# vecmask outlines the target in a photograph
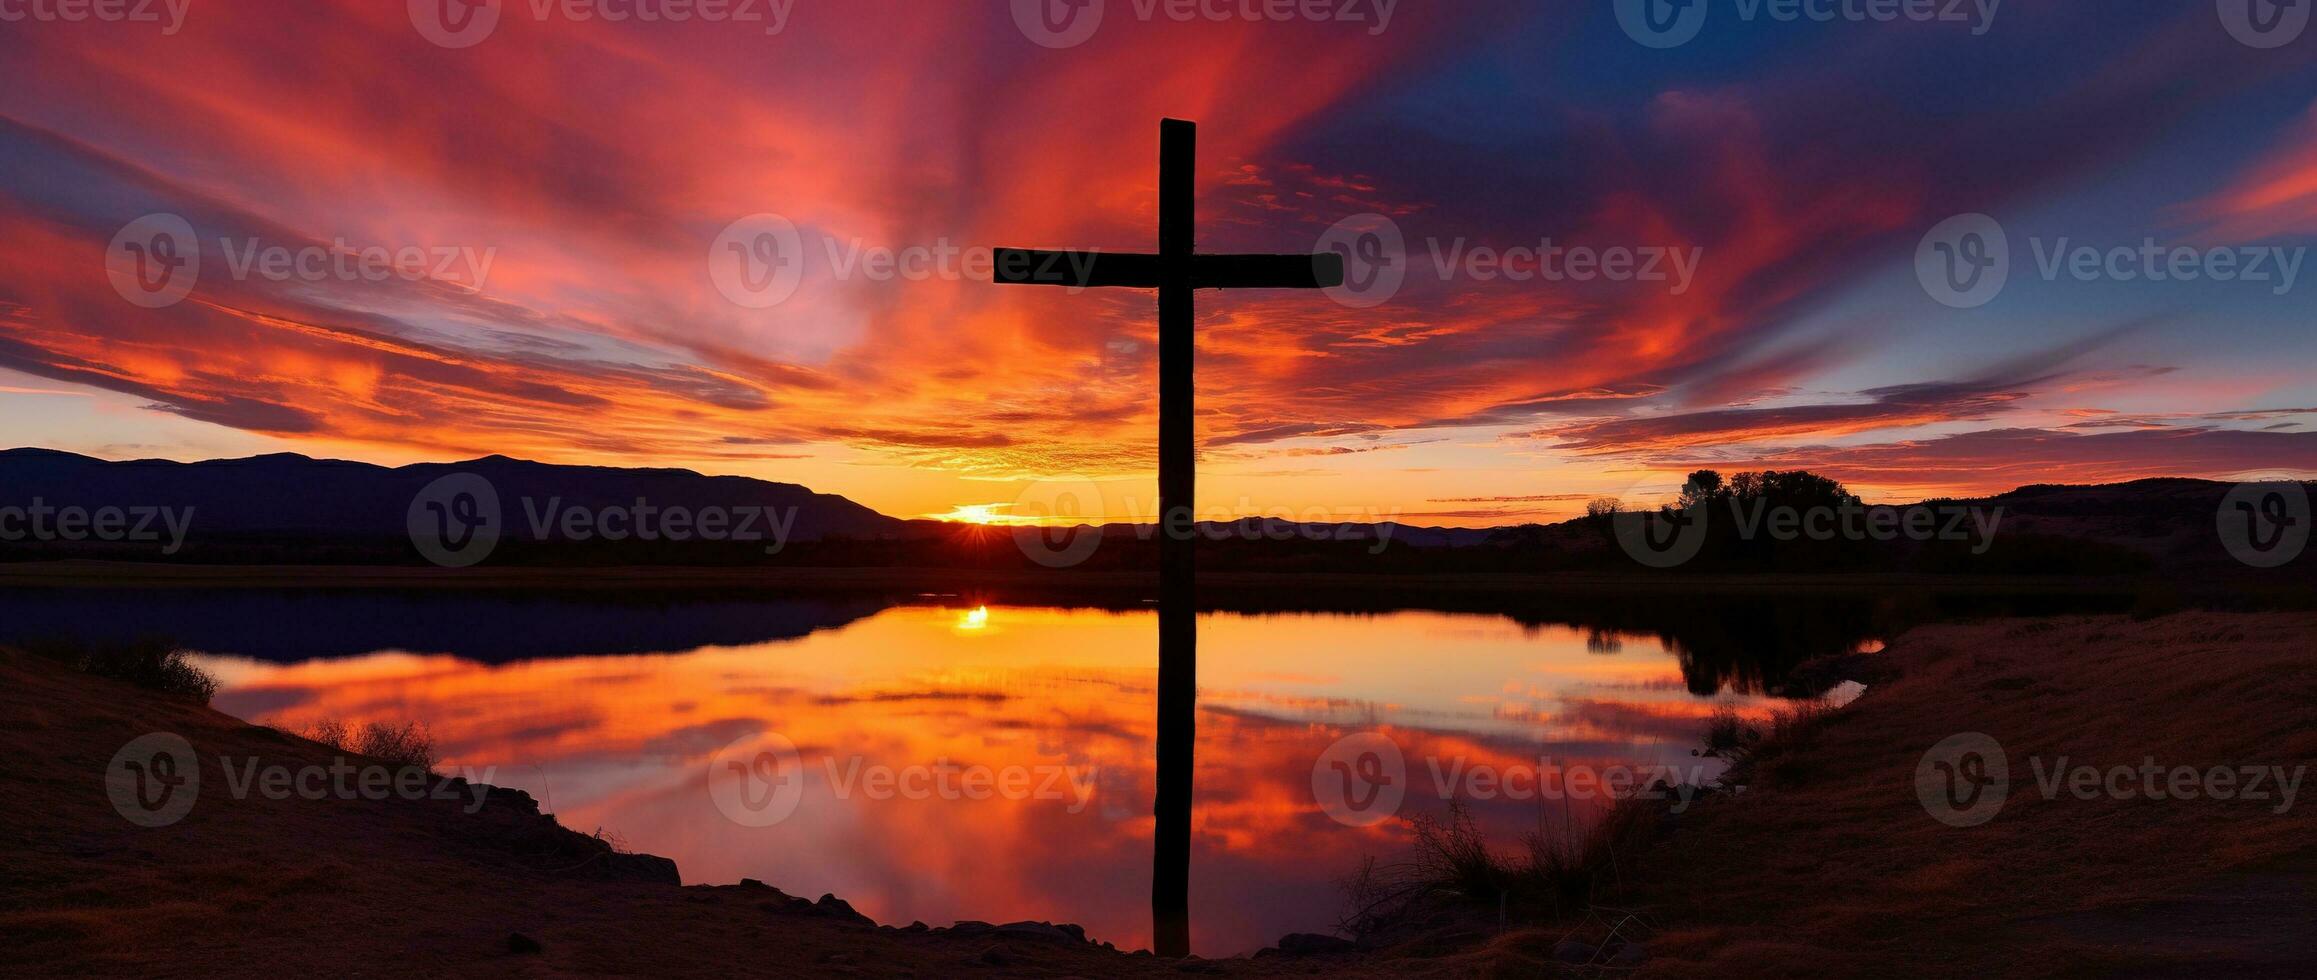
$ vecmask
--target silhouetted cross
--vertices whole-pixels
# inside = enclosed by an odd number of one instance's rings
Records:
[[[1195,255],[1195,123],[1169,119],[1161,122],[1158,254],[997,249],[994,280],[1010,284],[1157,289],[1159,312],[1160,506],[1161,578],[1153,903],[1153,948],[1160,956],[1188,955],[1188,888],[1196,685],[1195,571],[1194,322],[1191,290],[1205,288],[1328,288],[1343,284],[1344,264],[1342,255]]]

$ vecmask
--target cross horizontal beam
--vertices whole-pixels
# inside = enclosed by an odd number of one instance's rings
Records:
[[[997,283],[1095,288],[1112,287],[1154,289],[1161,286],[1165,260],[1161,255],[1088,251],[1059,251],[1001,248],[995,251],[994,278]],[[1313,255],[1201,254],[1191,256],[1191,286],[1195,289],[1319,289],[1340,286],[1344,281],[1344,256],[1333,252]]]

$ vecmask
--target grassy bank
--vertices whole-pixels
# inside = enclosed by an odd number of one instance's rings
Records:
[[[1885,652],[1899,675],[1843,710],[1804,717],[1746,747],[1729,781],[1746,788],[1693,809],[1644,848],[1624,850],[1620,884],[1596,901],[1648,923],[1648,959],[1633,976],[2317,975],[2317,800],[2286,800],[2285,776],[2317,757],[2317,615],[2184,613],[2150,618],[2082,617],[1919,627]],[[1918,769],[1930,774],[1924,793],[1945,792],[1932,748],[1960,733],[1981,733],[2000,745],[2009,770],[2004,793],[1976,826],[1944,823],[1918,793]],[[1505,932],[1488,941],[1486,973],[1523,977],[1556,970],[1554,946],[1601,931],[1608,914],[1585,921]],[[2232,770],[2232,793],[2252,789],[2244,769],[2269,769],[2264,799],[2189,797],[2170,787],[2174,770]],[[2153,758],[2167,798],[2152,798],[2140,771]],[[2098,774],[2098,787],[2057,776],[2086,766]]]

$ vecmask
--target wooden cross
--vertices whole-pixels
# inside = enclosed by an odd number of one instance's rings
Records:
[[[1192,289],[1329,288],[1344,283],[1342,255],[1203,255],[1195,253],[1196,124],[1162,119],[1159,192],[1159,251],[1155,254],[999,249],[994,256],[995,282],[1010,284],[1156,289],[1159,315],[1159,460],[1161,580],[1153,900],[1153,949],[1161,956],[1182,957],[1189,953],[1188,883],[1196,700],[1195,539],[1194,338]]]

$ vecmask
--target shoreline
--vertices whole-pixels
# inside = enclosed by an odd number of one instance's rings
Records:
[[[239,973],[253,968],[332,975],[388,962],[431,972],[618,973],[940,976],[968,966],[1081,975],[1173,975],[1179,964],[1117,949],[1070,926],[1036,922],[878,925],[835,895],[809,901],[752,879],[729,885],[683,885],[676,864],[563,826],[525,793],[431,772],[424,783],[452,790],[349,798],[293,791],[269,799],[252,773],[264,770],[392,769],[390,764],[228,716],[212,709],[0,647],[0,749],[25,762],[11,771],[27,785],[0,805],[0,829],[21,846],[0,879],[0,894],[23,893],[0,913],[0,972]],[[102,779],[116,750],[158,731],[186,740],[197,772],[182,811],[162,810],[141,827]]]
[[[429,566],[198,565],[75,560],[55,562],[0,563],[0,587],[112,588],[193,588],[643,591],[906,591],[966,595],[1004,590],[1062,594],[1157,593],[1157,573],[1076,570],[987,570],[932,567],[825,567],[597,566],[446,569]],[[1912,573],[1705,573],[1697,574],[1605,573],[1473,574],[1253,572],[1209,571],[1199,574],[1202,591],[1329,592],[1392,595],[1534,596],[1657,593],[1745,597],[1798,593],[1831,596],[1869,596],[1912,590],[1965,595],[2130,595],[2161,580],[2141,577],[1985,576]]]
[[[1894,639],[1867,694],[1754,752],[1746,786],[1669,821],[1658,840],[1633,854],[1598,908],[1643,909],[1649,924],[1635,976],[2117,972],[2150,975],[2317,969],[2317,939],[2302,931],[2317,888],[2317,825],[2306,808],[2229,807],[2224,801],[2077,798],[2042,794],[2031,761],[2293,765],[2317,755],[2317,706],[2305,639],[2317,633],[2317,614],[2194,612],[2151,617],[2067,616],[1924,625]],[[344,970],[387,958],[438,971],[927,976],[977,969],[1059,975],[1288,974],[1378,975],[1569,974],[1589,948],[1596,922],[1500,927],[1487,909],[1446,933],[1395,937],[1373,950],[1312,941],[1303,953],[1180,962],[1116,951],[1051,923],[876,926],[833,895],[810,902],[761,883],[680,886],[674,868],[558,825],[516,790],[492,791],[478,816],[422,803],[234,799],[220,757],[320,765],[335,749],[12,651],[0,653],[0,742],[24,788],[0,804],[0,826],[23,845],[0,885],[45,896],[0,913],[1,963],[28,970],[157,968]],[[124,821],[94,775],[126,741],[157,730],[182,734],[195,747],[207,789],[182,821],[152,829]],[[1987,734],[2012,752],[2008,802],[1984,825],[1949,826],[1919,796],[1915,772],[1927,749],[1962,731]],[[152,943],[154,935],[199,937],[190,944]]]

